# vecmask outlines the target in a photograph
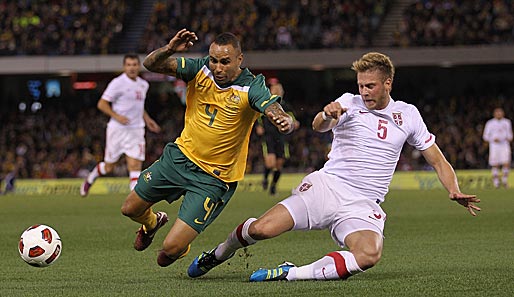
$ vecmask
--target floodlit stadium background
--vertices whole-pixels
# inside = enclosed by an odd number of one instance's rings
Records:
[[[135,51],[143,57],[152,50],[165,44],[177,30],[184,27],[196,31],[200,40],[186,56],[199,57],[204,55],[214,35],[225,30],[234,32],[241,38],[245,56],[244,65],[254,72],[278,78],[285,87],[285,105],[301,121],[301,129],[289,137],[291,156],[284,171],[304,173],[320,168],[325,160],[331,135],[311,132],[310,125],[313,117],[325,104],[346,92],[357,93],[354,73],[349,69],[350,63],[368,51],[380,51],[389,55],[398,68],[391,97],[416,105],[445,155],[456,169],[487,169],[487,147],[481,139],[483,126],[495,106],[504,106],[507,118],[514,118],[512,73],[514,69],[513,5],[511,1],[304,1],[262,1],[95,1],[72,2],[64,1],[1,1],[0,8],[2,14],[0,42],[0,106],[1,124],[0,156],[2,177],[16,168],[18,179],[81,178],[103,157],[104,131],[107,119],[95,106],[107,83],[121,71],[122,54]],[[184,108],[180,99],[184,92],[184,83],[173,78],[144,71],[141,75],[151,83],[146,109],[165,128],[162,134],[147,133],[147,165],[158,157],[165,143],[176,138],[181,131]],[[399,171],[426,170],[426,164],[420,154],[406,145],[398,166]],[[247,173],[259,173],[263,171],[260,139],[253,134]],[[114,176],[126,176],[126,168],[118,166]]]
[[[1,237],[0,244],[0,296],[313,296],[512,296],[514,274],[513,189],[493,189],[487,161],[488,150],[481,138],[484,122],[492,116],[493,107],[503,106],[507,118],[514,119],[514,2],[509,0],[391,0],[371,1],[349,0],[285,0],[195,1],[177,0],[0,1],[0,176],[4,193],[7,178],[15,177],[15,191],[0,196]],[[301,128],[288,137],[291,156],[279,185],[279,196],[271,197],[260,188],[263,163],[259,137],[252,135],[247,173],[230,204],[214,224],[193,243],[190,256],[163,270],[155,264],[155,257],[166,232],[157,233],[154,245],[142,254],[132,250],[135,225],[120,214],[120,206],[128,191],[127,171],[122,162],[112,177],[99,179],[86,199],[79,197],[79,185],[88,171],[103,158],[106,118],[95,106],[108,82],[122,71],[122,55],[136,51],[142,59],[152,50],[163,45],[182,27],[195,31],[200,39],[186,57],[202,57],[216,34],[230,30],[241,38],[246,66],[256,73],[278,78],[285,88],[285,105],[301,123]],[[309,125],[320,108],[345,92],[358,93],[353,72],[349,69],[352,62],[368,51],[380,51],[391,57],[397,69],[391,97],[416,105],[448,160],[456,168],[462,190],[480,196],[483,211],[474,219],[463,208],[449,201],[435,174],[418,153],[406,144],[383,209],[388,213],[383,259],[376,267],[345,282],[311,282],[251,284],[247,281],[251,271],[287,260],[303,265],[337,248],[326,232],[296,232],[253,246],[198,280],[191,280],[184,273],[193,256],[221,241],[235,226],[248,217],[256,217],[286,196],[305,174],[323,166],[332,135],[314,133]],[[146,108],[163,129],[161,134],[147,133],[146,167],[159,156],[166,142],[176,139],[182,128],[184,83],[173,78],[144,71],[140,75],[151,83]],[[16,250],[22,230],[37,223],[49,224],[59,232],[64,247],[59,261],[50,268],[36,269],[23,263]],[[179,205],[162,203],[155,208],[175,215]]]

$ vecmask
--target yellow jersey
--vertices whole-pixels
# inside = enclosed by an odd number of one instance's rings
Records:
[[[201,168],[210,174],[228,183],[243,179],[248,152],[248,146],[253,124],[269,105],[280,100],[280,96],[272,95],[265,84],[265,79],[263,75],[253,75],[246,67],[236,80],[226,85],[219,86],[214,80],[213,75],[208,66],[209,57],[197,59],[178,57],[177,77],[187,82],[185,121],[184,128],[180,135],[175,142],[186,156]]]

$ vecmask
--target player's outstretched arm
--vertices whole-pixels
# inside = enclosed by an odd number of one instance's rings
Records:
[[[446,159],[435,142],[432,146],[422,152],[423,156],[431,166],[433,166],[437,173],[439,179],[445,188],[448,190],[450,199],[455,201],[461,205],[467,208],[471,215],[476,216],[475,211],[480,211],[481,209],[474,204],[481,201],[474,195],[470,195],[462,193],[459,188],[456,175],[452,167]]]
[[[182,28],[176,35],[171,39],[167,45],[155,50],[148,55],[143,62],[144,67],[150,71],[169,75],[176,76],[177,67],[177,63],[176,59],[171,57],[174,53],[188,50],[194,43],[198,39],[195,33]]]
[[[286,134],[291,133],[294,129],[294,122],[292,117],[284,111],[282,107],[278,102],[274,102],[265,109],[264,113],[270,121],[270,122],[274,124],[281,133]]]
[[[317,114],[314,119],[312,125],[313,130],[320,132],[325,132],[331,130],[337,123],[337,121],[342,114],[347,111],[347,108],[342,107],[339,102],[331,102],[324,107],[322,111]]]

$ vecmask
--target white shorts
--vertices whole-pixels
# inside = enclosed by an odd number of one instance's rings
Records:
[[[106,145],[104,161],[108,163],[116,163],[123,154],[137,160],[144,161],[145,159],[145,128],[129,128],[109,127],[108,125],[106,132]]]
[[[510,164],[511,162],[511,153],[510,146],[490,146],[489,153],[489,165],[492,166],[499,166],[505,164]]]
[[[332,237],[339,246],[344,247],[344,240],[348,234],[358,231],[365,230],[371,230],[383,236],[384,225],[387,216],[378,203],[374,200],[354,193],[350,186],[346,185],[338,178],[320,171],[316,171],[306,176],[297,188],[293,190],[293,195],[279,203],[285,206],[293,218],[295,225],[293,229],[296,230],[329,229]]]

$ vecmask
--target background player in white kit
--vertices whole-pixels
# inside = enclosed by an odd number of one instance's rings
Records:
[[[130,180],[129,186],[131,191],[134,187],[142,169],[142,164],[145,159],[145,124],[149,130],[156,133],[160,132],[160,126],[149,116],[144,107],[146,96],[149,86],[148,82],[138,76],[140,69],[140,61],[138,55],[126,54],[123,60],[123,73],[111,81],[108,85],[97,105],[98,109],[110,117],[106,131],[106,144],[104,160],[96,165],[82,184],[80,188],[80,192],[81,196],[87,196],[90,188],[97,177],[111,173],[122,154],[125,154]]]
[[[455,173],[435,143],[435,138],[427,129],[416,107],[400,101],[394,101],[390,96],[394,74],[394,67],[388,56],[378,53],[368,53],[353,63],[352,69],[357,72],[357,81],[360,95],[346,94],[325,106],[312,122],[313,129],[320,132],[333,131],[334,136],[329,159],[322,169],[306,176],[290,197],[277,204],[258,219],[250,218],[234,229],[227,239],[209,252],[204,252],[193,261],[188,270],[189,277],[198,277],[233,256],[237,249],[253,244],[260,240],[271,238],[291,230],[330,229],[332,237],[340,247],[347,247],[349,251],[335,251],[308,265],[297,267],[287,262],[275,269],[259,269],[250,276],[250,281],[299,280],[320,280],[343,279],[372,267],[380,260],[383,246],[383,232],[386,215],[379,204],[384,200],[404,143],[408,143],[421,151],[428,163],[434,167],[441,182],[449,193],[449,198],[464,206],[473,216],[479,208],[474,204],[481,201],[474,196],[461,193]]]
[[[511,121],[504,117],[504,110],[501,108],[495,108],[493,114],[493,118],[486,122],[483,133],[483,140],[489,143],[489,164],[492,168],[493,185],[498,189],[500,185],[500,179],[499,175],[500,167],[502,167],[502,184],[506,189],[508,186],[508,177],[510,169],[511,157],[511,143],[513,139],[513,134]]]

